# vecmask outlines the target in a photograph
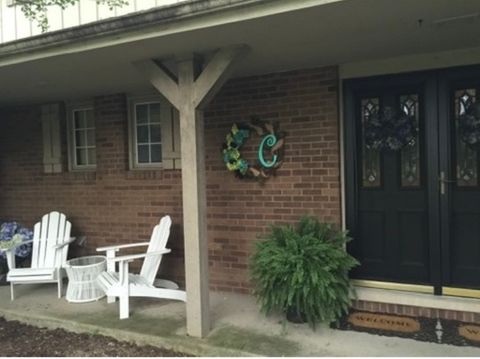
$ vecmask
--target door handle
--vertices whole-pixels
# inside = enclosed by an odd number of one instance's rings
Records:
[[[456,181],[454,180],[450,180],[446,178],[446,175],[444,171],[441,171],[440,174],[439,178],[440,186],[440,194],[443,195],[446,193],[446,184],[451,183],[456,183]]]

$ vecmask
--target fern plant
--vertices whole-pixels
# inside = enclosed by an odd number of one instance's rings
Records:
[[[290,225],[278,226],[271,226],[271,230],[264,239],[257,242],[255,250],[251,260],[251,276],[255,286],[254,292],[263,312],[267,315],[273,311],[280,311],[284,313],[293,309],[300,315],[314,328],[316,323],[323,322],[331,323],[336,320],[350,308],[353,291],[353,287],[348,275],[350,270],[359,263],[345,251],[345,245],[350,239],[345,232],[339,231],[327,224],[320,223],[317,218],[309,216],[303,216],[296,227]]]

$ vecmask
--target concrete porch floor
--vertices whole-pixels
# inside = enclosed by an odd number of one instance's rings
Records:
[[[70,331],[107,335],[117,339],[159,346],[198,356],[390,356],[480,356],[480,348],[454,346],[420,342],[408,339],[384,337],[362,333],[333,330],[326,327],[320,327],[314,332],[306,325],[282,324],[279,317],[266,317],[260,314],[254,298],[246,295],[211,293],[211,308],[213,328],[209,336],[204,339],[186,337],[185,318],[185,307],[184,303],[153,299],[135,298],[131,300],[131,317],[127,320],[119,320],[117,303],[108,305],[105,299],[93,303],[71,304],[64,299],[56,298],[56,285],[18,285],[16,289],[16,301],[10,302],[9,286],[0,287],[0,316],[4,316],[7,320],[16,320],[38,326],[53,328],[63,328]]]

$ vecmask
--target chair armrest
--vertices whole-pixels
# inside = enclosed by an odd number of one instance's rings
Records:
[[[158,251],[154,251],[146,253],[139,254],[127,255],[111,258],[107,258],[107,261],[119,262],[126,261],[130,262],[136,259],[145,258],[145,257],[161,255],[166,254],[171,252],[170,248]]]
[[[14,252],[10,250],[5,252],[5,257],[6,255],[8,269],[11,270],[17,267],[16,266],[15,252]]]
[[[116,245],[101,247],[100,247],[95,250],[99,252],[103,251],[107,251],[112,250],[118,251],[119,249],[136,247],[141,246],[148,246],[150,242],[140,242],[138,243],[124,244],[120,245]]]
[[[3,250],[4,251],[6,256],[8,269],[11,270],[16,268],[16,263],[15,254],[14,250],[21,245],[33,243],[33,238],[32,240],[28,240],[17,244],[13,246],[10,248]]]
[[[29,240],[27,241],[21,242],[7,249],[5,249],[2,251],[9,252],[7,251],[12,251],[18,247],[25,244],[33,243],[33,240]]]
[[[68,238],[70,239],[60,244],[53,246],[55,249],[59,249],[64,247],[65,246],[70,244],[76,240],[76,237],[70,237],[72,238]]]

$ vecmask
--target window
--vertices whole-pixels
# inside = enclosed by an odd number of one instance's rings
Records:
[[[158,102],[151,102],[149,103],[141,103],[135,104],[134,113],[134,120],[135,126],[134,128],[135,136],[134,140],[135,144],[135,164],[140,165],[151,164],[153,165],[162,163],[161,119],[160,110],[162,105]]]
[[[130,125],[129,123],[130,137],[130,169],[155,169],[159,168],[172,169],[180,167],[180,147],[178,117],[175,110],[167,101],[160,97],[155,96],[130,99],[129,103]]]
[[[96,151],[95,128],[95,122],[93,110],[93,107],[89,106],[85,106],[81,107],[71,107],[68,111],[69,118],[68,119],[69,158],[70,170],[90,170],[96,168]]]

